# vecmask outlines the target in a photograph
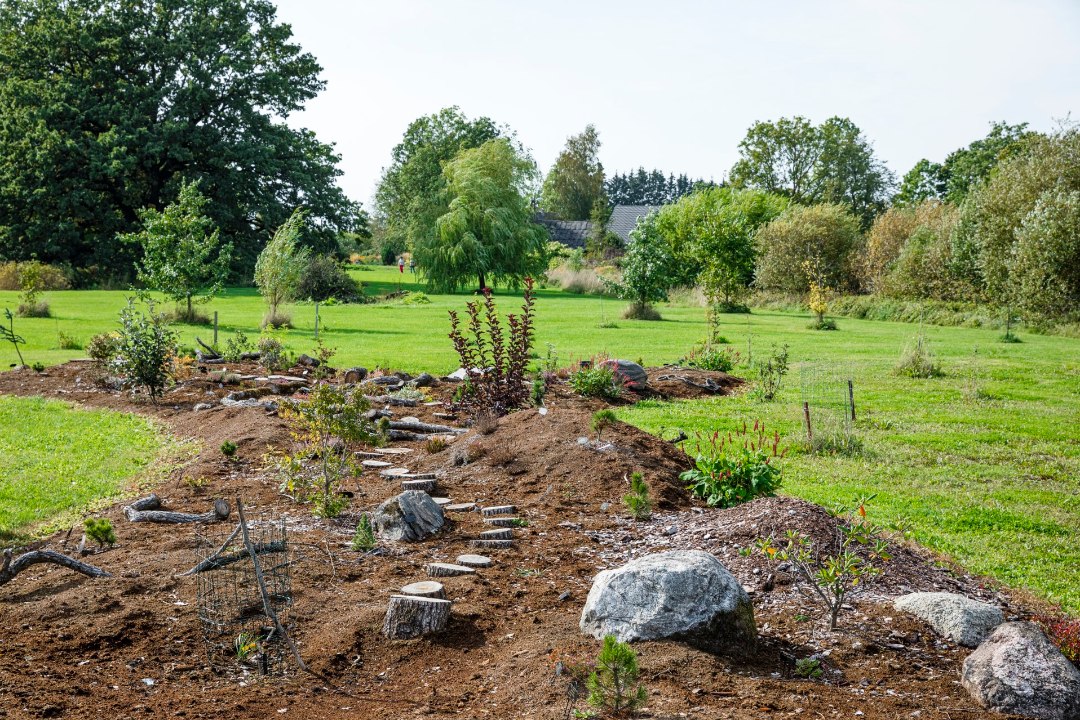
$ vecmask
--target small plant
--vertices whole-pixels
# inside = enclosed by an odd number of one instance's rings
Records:
[[[769,438],[762,421],[755,421],[752,430],[744,423],[741,429],[733,433],[722,434],[718,431],[706,436],[698,435],[695,442],[694,469],[681,473],[680,478],[694,494],[702,498],[710,507],[730,507],[760,496],[773,496],[781,484],[781,471],[772,461],[783,457],[788,449],[779,449],[779,434],[775,432]]]
[[[427,400],[427,396],[423,390],[418,388],[415,382],[408,382],[398,390],[387,393],[388,397],[402,400],[423,401]]]
[[[820,679],[823,675],[823,671],[820,660],[815,658],[802,658],[796,660],[795,665],[794,672],[797,677],[809,679]]]
[[[529,521],[524,518],[512,518],[509,523],[510,527],[517,528],[524,528],[529,526]]]
[[[237,447],[236,443],[230,440],[224,440],[220,446],[220,450],[225,457],[229,458],[233,458],[237,451]]]
[[[104,366],[112,363],[116,358],[119,352],[119,335],[113,332],[94,335],[87,344],[86,349],[87,355],[100,366]]]
[[[75,350],[82,349],[81,345],[75,338],[61,330],[58,330],[57,335],[57,347],[61,350]]]
[[[447,441],[441,437],[435,436],[428,439],[425,444],[426,451],[430,454],[436,454],[445,450],[448,446]]]
[[[1038,624],[1047,636],[1073,664],[1080,668],[1080,619],[1042,617],[1038,617],[1033,619]]]
[[[430,304],[431,300],[427,294],[421,291],[412,291],[405,293],[400,302],[404,305],[413,306]]]
[[[202,476],[184,476],[181,482],[193,492],[198,493],[210,484],[209,478]]]
[[[258,649],[258,642],[255,636],[247,632],[241,632],[234,640],[234,649],[237,660],[244,662],[256,653]]]
[[[768,357],[763,361],[759,361],[754,364],[753,368],[757,377],[757,381],[751,395],[760,401],[772,401],[779,392],[783,379],[788,370],[788,346],[784,344],[778,348],[774,346]]]
[[[530,403],[535,407],[542,407],[548,388],[548,384],[541,372],[537,372],[533,378],[530,389]]]
[[[603,646],[597,660],[596,670],[589,675],[586,683],[589,704],[601,711],[615,716],[633,714],[645,703],[647,696],[646,688],[638,683],[640,673],[636,654],[628,643],[619,642],[614,635],[606,635],[603,641]]]
[[[689,354],[678,361],[678,365],[714,372],[729,372],[740,363],[740,353],[731,348],[721,348],[705,346],[693,349]]]
[[[772,537],[758,541],[758,548],[769,560],[781,563],[810,596],[823,604],[828,612],[830,632],[835,630],[839,613],[845,603],[868,587],[873,579],[883,574],[882,566],[891,559],[887,541],[882,539],[880,529],[867,521],[865,505],[873,496],[859,500],[856,509],[858,519],[839,525],[837,529],[839,552],[828,555],[815,546],[813,541],[798,531],[787,530],[784,544],[778,544]]]
[[[652,505],[649,494],[649,489],[640,472],[633,472],[630,479],[631,488],[630,493],[624,496],[623,501],[633,519],[639,521],[648,520],[651,516]]]
[[[134,298],[128,298],[127,304],[120,314],[121,329],[118,338],[116,363],[121,373],[136,386],[143,386],[155,404],[171,380],[171,361],[176,352],[177,334],[169,328],[164,315],[155,311],[155,302],[147,296],[142,296],[146,306],[145,314],[137,310]]]
[[[279,337],[273,331],[265,332],[257,341],[257,350],[260,356],[259,362],[269,370],[274,371],[288,368],[291,364],[288,353]]]
[[[458,355],[460,366],[468,372],[468,381],[458,402],[471,416],[483,410],[491,412],[500,417],[527,404],[529,400],[529,387],[525,380],[534,335],[533,322],[534,300],[532,278],[526,278],[521,315],[508,314],[505,331],[490,292],[485,292],[483,303],[467,302],[467,327],[463,328],[457,312],[450,311],[451,330],[449,336]]]
[[[116,538],[113,526],[110,520],[106,518],[87,518],[84,522],[84,528],[87,537],[97,543],[100,550],[107,545],[111,546],[116,543]]]
[[[233,363],[241,361],[245,355],[255,352],[256,348],[242,331],[236,330],[232,336],[226,340],[222,353],[222,358],[227,362]]]
[[[17,314],[22,317],[35,318],[45,318],[50,317],[49,305],[39,299],[40,294],[44,288],[44,273],[47,266],[36,260],[18,264],[19,285],[22,292],[17,310]]]
[[[377,539],[369,515],[365,512],[360,518],[356,527],[350,546],[353,551],[360,552],[369,552],[377,547]]]
[[[472,426],[480,435],[492,435],[498,428],[498,416],[494,412],[487,410],[480,410],[474,415]]]
[[[9,309],[5,309],[5,317],[8,321],[8,327],[0,326],[0,338],[12,344],[19,358],[19,366],[24,368],[25,362],[19,348],[19,344],[26,344],[25,339],[13,332],[13,315]]]
[[[830,288],[811,279],[809,286],[808,306],[815,315],[815,320],[807,327],[817,330],[836,330],[835,322],[824,317],[828,309],[828,304],[833,293]]]
[[[44,372],[46,366],[41,361],[36,361],[30,365],[34,372],[39,374]]]
[[[603,430],[613,426],[618,421],[615,412],[610,409],[603,409],[596,412],[592,415],[590,424],[591,428],[596,434],[596,442],[600,443]]]
[[[321,380],[331,376],[333,371],[329,364],[333,357],[337,354],[337,350],[328,346],[320,339],[315,341],[314,354],[315,358],[319,361],[317,366],[314,370],[313,374],[316,379]],[[415,390],[415,384],[412,384],[412,390]]]
[[[542,576],[543,572],[541,569],[535,568],[530,568],[520,567],[515,570],[515,575],[522,578],[537,577]]]
[[[570,376],[569,382],[573,390],[582,396],[614,400],[620,397],[624,389],[624,383],[612,367],[594,363],[587,367],[580,368]]]
[[[916,379],[928,379],[941,376],[943,373],[928,342],[920,332],[914,340],[903,349],[899,360],[893,371],[898,375]]]

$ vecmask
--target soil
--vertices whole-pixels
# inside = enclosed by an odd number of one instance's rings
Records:
[[[388,598],[405,584],[426,578],[425,563],[454,560],[484,526],[478,513],[454,514],[443,533],[421,543],[385,543],[377,553],[356,553],[348,547],[358,516],[399,491],[397,481],[368,471],[352,486],[352,508],[334,520],[322,520],[278,492],[278,482],[261,464],[267,448],[292,442],[285,421],[263,408],[192,409],[234,390],[199,374],[167,393],[159,406],[98,386],[93,366],[75,361],[40,374],[20,370],[0,374],[0,393],[56,397],[85,405],[140,413],[156,420],[185,444],[186,461],[155,489],[170,509],[202,513],[216,497],[243,498],[249,519],[282,518],[288,526],[293,558],[293,635],[312,672],[263,679],[239,667],[212,670],[205,655],[193,577],[176,577],[196,563],[195,528],[126,522],[121,503],[102,513],[116,525],[119,545],[86,559],[114,576],[94,581],[53,566],[35,565],[0,590],[0,718],[167,718],[568,717],[568,677],[555,668],[594,659],[599,644],[577,630],[582,606],[595,572],[651,552],[684,547],[714,552],[751,593],[762,641],[757,650],[718,657],[672,641],[635,644],[649,696],[644,718],[840,717],[950,719],[988,717],[959,684],[959,669],[968,651],[936,638],[920,621],[893,611],[888,599],[904,591],[945,589],[1000,603],[1010,616],[1026,616],[1034,602],[964,572],[899,539],[888,574],[840,615],[841,629],[827,633],[820,610],[759,554],[741,554],[757,538],[794,528],[825,545],[836,538],[837,519],[815,505],[787,497],[765,498],[728,510],[709,509],[688,497],[678,476],[690,463],[674,445],[620,423],[596,440],[588,421],[601,402],[574,397],[560,384],[548,395],[546,413],[527,409],[501,419],[489,435],[470,430],[439,452],[428,453],[425,443],[394,443],[414,450],[399,459],[411,469],[437,473],[440,494],[459,502],[514,505],[528,526],[516,529],[513,548],[491,552],[496,564],[471,576],[440,578],[454,604],[448,631],[413,641],[386,641],[379,632]],[[656,512],[644,523],[626,519],[621,500],[632,472],[641,471],[652,490]],[[812,681],[794,676],[794,660],[813,655],[822,658],[825,676]],[[710,394],[676,379],[657,382],[653,392],[676,397]],[[442,416],[444,406],[392,409],[428,422],[460,424]],[[730,392],[739,382],[720,373],[682,373],[696,382],[708,377]],[[72,552],[63,531],[34,544]],[[226,460],[217,449],[226,438],[238,444],[237,460]],[[454,385],[445,382],[434,389],[434,398],[448,399]],[[205,477],[204,488],[180,481],[184,477]],[[656,368],[649,375],[671,374],[671,368]]]

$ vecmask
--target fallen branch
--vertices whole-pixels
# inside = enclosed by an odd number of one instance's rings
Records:
[[[414,407],[419,404],[417,400],[411,399],[399,398],[386,395],[376,396],[371,396],[365,395],[364,398],[369,401],[376,404],[386,404],[394,406]]]
[[[395,430],[410,431],[415,433],[430,434],[462,434],[467,432],[463,429],[449,426],[410,421],[390,421],[389,427]]]
[[[205,343],[197,336],[195,338],[197,343],[206,350],[208,354],[207,359],[221,359],[221,355],[218,351]]]
[[[222,568],[249,557],[249,551],[245,549],[228,553],[215,555],[205,559],[189,570],[181,574],[181,577]],[[258,554],[281,552],[286,551],[286,545],[280,542],[254,544],[254,551]]]
[[[126,506],[125,510],[130,509],[137,511],[144,511],[161,509],[162,504],[160,499],[155,493],[148,496],[135,500],[130,505]]]
[[[12,580],[23,570],[35,564],[46,563],[56,564],[93,578],[111,577],[110,573],[57,552],[48,550],[38,550],[27,552],[12,561],[12,549],[5,549],[3,565],[0,569],[0,585],[4,585]]]
[[[136,509],[134,504],[125,508],[125,515],[130,522],[176,523],[210,523],[227,520],[231,513],[231,509],[227,501],[220,499],[214,501],[213,509],[205,513],[196,514],[159,510],[151,510],[141,511]]]

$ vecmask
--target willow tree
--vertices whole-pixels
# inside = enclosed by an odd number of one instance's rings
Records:
[[[269,307],[262,325],[279,327],[289,325],[292,319],[279,311],[279,305],[294,299],[304,271],[309,261],[309,252],[298,245],[305,221],[304,211],[298,207],[278,229],[258,257],[255,267],[254,280]]]
[[[485,142],[480,147],[463,151],[444,167],[444,173],[450,200],[447,212],[436,220],[434,233],[417,238],[413,256],[430,287],[436,291],[454,291],[476,277],[482,291],[489,283],[515,283],[545,269],[546,229],[531,222],[532,211],[524,193],[536,174],[534,162],[516,152],[508,140],[500,138]]]

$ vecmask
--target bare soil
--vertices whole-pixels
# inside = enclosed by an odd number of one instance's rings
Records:
[[[0,373],[0,393],[54,397],[151,416],[177,437],[194,439],[189,459],[156,489],[171,509],[202,512],[214,497],[242,498],[251,518],[284,518],[294,551],[292,631],[312,672],[263,679],[237,668],[215,672],[207,662],[195,606],[195,579],[175,576],[196,563],[194,528],[126,523],[120,504],[104,513],[116,526],[119,545],[87,559],[115,576],[93,581],[55,567],[35,565],[0,590],[0,717],[229,718],[568,717],[568,678],[555,675],[557,663],[584,663],[595,657],[599,644],[577,630],[582,606],[595,572],[649,552],[692,547],[715,553],[752,594],[762,643],[752,654],[710,655],[679,643],[657,642],[636,645],[649,698],[644,718],[859,717],[863,718],[988,718],[959,684],[959,670],[967,651],[937,639],[921,622],[893,611],[888,598],[905,591],[945,589],[998,602],[1010,616],[1026,616],[1033,604],[903,542],[886,578],[841,617],[841,630],[827,633],[820,610],[758,556],[739,554],[757,538],[795,528],[826,544],[835,537],[837,520],[819,507],[788,497],[767,498],[725,511],[706,508],[689,498],[677,477],[690,463],[675,446],[621,423],[595,439],[588,420],[601,403],[580,399],[558,386],[549,394],[546,414],[527,409],[502,419],[490,435],[469,431],[440,452],[428,453],[422,443],[395,443],[415,450],[401,464],[438,474],[438,493],[459,502],[515,505],[528,526],[516,530],[513,548],[493,552],[495,567],[443,580],[454,606],[449,630],[433,638],[388,642],[378,632],[389,596],[408,583],[426,578],[424,564],[455,559],[483,527],[478,513],[455,515],[438,537],[418,544],[385,544],[378,554],[355,553],[347,547],[358,515],[398,492],[398,482],[368,471],[352,486],[353,507],[334,521],[319,520],[281,494],[260,460],[267,448],[291,443],[287,426],[273,413],[260,408],[192,410],[233,390],[198,375],[169,392],[159,406],[96,385],[90,364],[75,362],[38,374],[25,371]],[[621,500],[632,471],[642,471],[652,490],[657,512],[645,523],[626,519]],[[817,681],[795,677],[794,660],[816,654],[822,656],[826,675]],[[680,380],[657,382],[659,393],[681,397],[702,394]],[[396,413],[439,423],[442,407],[395,409]],[[218,445],[227,438],[240,445],[236,461],[223,458]],[[709,376],[728,389],[738,382],[721,374],[692,372],[695,380]],[[64,532],[36,544],[60,549]],[[192,489],[183,477],[205,477],[206,487]],[[443,383],[434,394],[446,399],[453,387]]]

